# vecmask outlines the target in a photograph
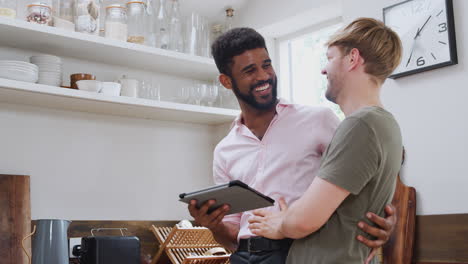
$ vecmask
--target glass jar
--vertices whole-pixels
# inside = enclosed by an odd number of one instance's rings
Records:
[[[137,1],[127,2],[128,29],[128,34],[127,41],[132,43],[143,44],[145,43],[145,38],[146,34],[145,27],[145,12],[146,14],[144,2]]]
[[[59,17],[60,13],[60,1],[62,0],[48,0],[50,3],[51,8],[52,6],[52,17]]]
[[[74,22],[74,0],[61,0],[60,3],[60,8],[59,13],[60,11],[59,17],[70,22]]]
[[[75,30],[78,32],[86,33],[94,35],[99,35],[100,4],[100,0],[75,0],[74,4],[75,12]]]
[[[36,2],[27,6],[27,18],[26,18],[28,22],[34,23],[42,25],[51,25],[52,19],[52,10],[51,6],[45,3],[41,2]]]
[[[119,40],[123,41],[127,41],[128,31],[127,19],[126,10],[123,6],[116,4],[106,7],[105,33],[105,37],[107,38]]]
[[[16,18],[16,10],[17,4],[16,0],[0,0],[0,17]]]

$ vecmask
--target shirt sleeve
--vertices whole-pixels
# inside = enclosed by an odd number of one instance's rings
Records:
[[[324,156],[318,175],[321,178],[329,182],[346,190],[355,195],[359,194],[363,188],[377,172],[379,165],[381,155],[380,148],[377,141],[375,133],[365,122],[358,118],[347,118],[342,123],[337,130]]]
[[[213,175],[214,183],[217,185],[227,183],[232,180],[232,179],[226,171],[226,163],[222,158],[220,154],[220,152],[218,148],[216,148],[214,152],[213,165]],[[238,224],[240,224],[242,213],[239,213],[235,214],[227,215],[223,218],[223,222],[228,222]]]
[[[329,108],[324,108],[323,112],[321,114],[321,125],[320,127],[321,129],[319,137],[320,142],[319,143],[319,149],[323,154],[329,145],[340,123],[339,119],[333,111]]]

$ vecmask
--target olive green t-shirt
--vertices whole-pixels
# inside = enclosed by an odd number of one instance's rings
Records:
[[[370,211],[384,217],[384,207],[391,202],[395,188],[397,175],[400,169],[402,156],[402,142],[400,129],[392,114],[379,107],[365,107],[347,117],[339,126],[322,159],[322,163],[317,176],[350,192],[348,196],[331,216],[327,223],[316,232],[294,242],[289,252],[287,264],[305,263],[310,264],[337,264],[341,263],[352,264],[362,264],[370,252],[369,248],[356,240],[356,236],[360,234],[366,236],[356,225],[361,220],[371,223],[365,218],[365,214]]]

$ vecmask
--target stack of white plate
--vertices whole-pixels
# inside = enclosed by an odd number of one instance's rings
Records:
[[[37,82],[38,78],[38,67],[35,65],[27,62],[10,60],[0,60],[0,78],[4,78],[14,80],[29,82],[33,83]]]
[[[39,55],[35,56],[31,56],[30,59],[31,62],[39,67],[39,76],[38,83],[47,85],[58,86],[62,85],[62,65],[61,58],[56,56],[48,55]]]

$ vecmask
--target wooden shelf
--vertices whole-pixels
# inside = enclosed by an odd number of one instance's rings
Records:
[[[135,44],[77,32],[71,32],[63,29],[35,24],[20,20],[4,18],[0,17],[0,46],[6,46],[67,57],[72,57],[101,63],[117,65],[149,71],[155,71],[177,76],[201,80],[211,81],[215,78],[218,72],[213,60],[214,59],[197,56]]]
[[[235,117],[239,115],[240,111],[236,110],[192,105],[144,99],[140,98],[133,98],[121,96],[111,96],[90,92],[44,85],[5,79],[0,78],[0,102],[36,106],[55,109],[94,113],[130,117],[170,121],[215,125],[231,122]]]

